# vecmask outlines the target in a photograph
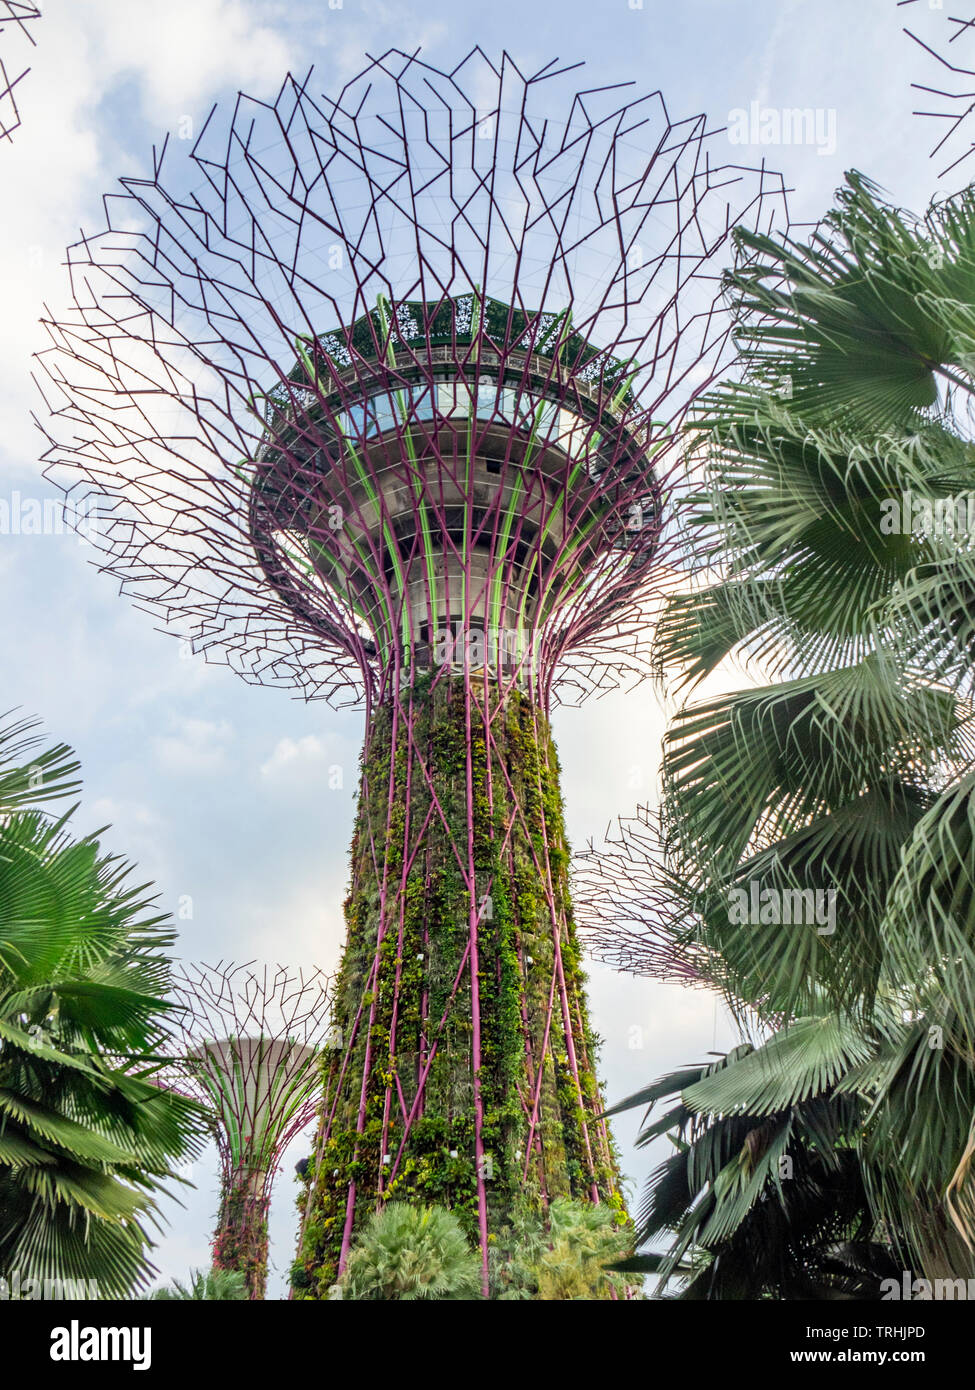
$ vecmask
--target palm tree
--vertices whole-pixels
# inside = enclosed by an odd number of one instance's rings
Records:
[[[605,1204],[597,1206],[565,1197],[552,1200],[543,1218],[533,1214],[523,1219],[511,1234],[509,1248],[499,1250],[492,1273],[495,1296],[502,1300],[607,1300],[625,1295],[628,1281],[610,1268],[631,1252],[633,1242],[631,1225],[620,1226],[618,1211]]]
[[[0,1211],[0,1274],[35,1279],[84,1279],[105,1297],[124,1296],[149,1281],[149,1225],[157,1218],[156,1199],[178,1163],[193,1153],[202,1136],[202,1118],[192,1103],[154,1084],[155,1054],[164,1036],[168,966],[165,950],[173,938],[143,887],[128,886],[129,867],[114,856],[101,854],[96,837],[74,840],[66,828],[67,816],[53,819],[37,805],[71,794],[78,765],[65,745],[42,749],[31,722],[19,721],[0,727]]]
[[[191,1270],[186,1284],[178,1280],[153,1292],[149,1297],[154,1300],[177,1301],[243,1301],[248,1299],[248,1292],[244,1273],[236,1270],[210,1269],[205,1271]]]
[[[664,813],[670,873],[686,889],[696,947],[722,959],[726,991],[773,1026],[799,1018],[818,1020],[843,1037],[852,1025],[868,1047],[845,1083],[865,1104],[860,1156],[874,1214],[903,1235],[908,1254],[926,1274],[970,1273],[975,1224],[970,1172],[975,1145],[975,759],[971,699],[975,682],[975,528],[957,524],[975,494],[971,415],[975,391],[975,191],[967,190],[916,218],[887,204],[869,180],[851,173],[834,209],[808,243],[741,234],[747,261],[727,282],[737,315],[743,377],[714,393],[696,419],[690,450],[704,459],[705,477],[683,513],[700,567],[692,589],[671,602],[658,633],[660,660],[692,688],[731,655],[750,664],[761,685],[684,706],[666,737]],[[754,889],[759,901],[807,902],[809,893],[831,894],[833,926],[806,916],[787,926],[773,914],[743,922],[734,907]]]
[[[818,1299],[879,1298],[883,1278],[900,1278],[901,1261],[873,1214],[856,1143],[865,1107],[859,1097],[838,1086],[848,1065],[865,1056],[865,1042],[852,1028],[841,1038],[833,1020],[802,1020],[777,1034],[760,1050],[747,1043],[711,1061],[667,1074],[614,1107],[611,1113],[669,1102],[661,1114],[646,1118],[637,1143],[642,1147],[667,1134],[675,1149],[649,1177],[637,1235],[640,1245],[671,1235],[671,1246],[664,1254],[639,1254],[616,1268],[657,1274],[662,1296],[676,1277],[684,1280],[679,1299]]]
[[[481,1264],[477,1253],[472,1250],[454,1213],[436,1206],[422,1207],[393,1202],[374,1214],[353,1248],[338,1286],[341,1298],[374,1301],[405,1300],[470,1300],[480,1298]]]

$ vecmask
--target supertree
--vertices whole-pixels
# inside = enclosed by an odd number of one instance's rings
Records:
[[[971,10],[967,18],[946,14],[940,6],[936,7],[923,0],[922,9],[931,12],[924,16],[919,12],[910,11],[914,29],[905,28],[904,33],[938,65],[931,70],[945,85],[939,86],[916,82],[911,86],[927,98],[934,98],[933,109],[915,111],[915,115],[934,120],[937,124],[938,137],[930,152],[930,158],[940,156],[950,161],[939,173],[943,178],[970,157],[975,149],[972,133],[975,126],[969,119],[975,109],[975,9]],[[898,0],[898,9],[907,9],[917,4],[918,0]]]
[[[495,66],[476,48],[448,73],[391,50],[330,99],[290,77],[270,104],[241,97],[229,123],[210,118],[180,179],[164,180],[165,146],[147,179],[127,179],[107,203],[109,228],[69,249],[74,302],[44,352],[51,475],[98,502],[97,540],[123,589],[199,649],[228,660],[249,679],[365,706],[366,728],[333,1050],[294,1279],[299,1295],[320,1296],[342,1266],[359,1220],[388,1197],[452,1205],[481,1247],[487,1285],[488,1243],[518,1211],[566,1194],[623,1206],[597,1081],[567,878],[568,855],[549,714],[554,700],[581,699],[647,673],[647,616],[663,561],[664,503],[684,411],[724,366],[730,327],[720,303],[720,273],[736,223],[764,230],[785,213],[781,177],[723,161],[729,147],[702,117],[673,122],[659,92],[626,98],[618,87],[577,90],[573,70],[552,64],[526,78],[507,54]]]
[[[15,88],[29,72],[29,67],[14,75],[9,65],[9,55],[6,50],[9,37],[12,33],[18,38],[26,38],[34,47],[37,43],[27,26],[29,22],[40,18],[41,12],[37,5],[20,0],[0,0],[0,94],[0,139],[10,139],[21,123],[15,95]]]
[[[176,1053],[171,1070],[171,1085],[202,1103],[210,1113],[220,1161],[220,1206],[213,1243],[213,1268],[243,1272],[250,1299],[264,1298],[268,1249],[268,1213],[273,1182],[287,1144],[313,1119],[320,1092],[319,1051],[329,1026],[332,1001],[329,978],[317,970],[303,971],[219,963],[214,966],[191,963],[178,966],[173,975],[173,998],[180,1007],[174,1032]]]

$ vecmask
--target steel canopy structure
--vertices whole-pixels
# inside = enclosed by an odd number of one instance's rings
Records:
[[[948,160],[938,175],[943,177],[957,169],[971,156],[975,147],[971,138],[973,126],[970,119],[975,105],[975,12],[969,13],[967,18],[948,14],[940,4],[923,3],[920,10],[913,8],[919,0],[898,0],[898,6],[914,26],[903,31],[927,56],[926,81],[911,83],[926,109],[917,109],[914,114],[934,123],[935,141],[930,151],[930,157]]]
[[[621,817],[608,831],[600,848],[590,845],[574,857],[572,877],[573,898],[580,935],[590,956],[621,971],[669,983],[717,989],[721,964],[694,942],[694,894],[692,886],[677,878],[667,856],[667,835],[657,811],[641,805],[631,817]]]
[[[668,553],[666,498],[687,407],[725,365],[730,326],[719,296],[736,224],[766,230],[786,216],[781,178],[724,160],[728,145],[699,118],[673,122],[660,95],[577,87],[577,73],[553,63],[532,76],[474,50],[449,73],[391,50],[331,99],[290,78],[272,104],[241,97],[229,124],[212,119],[176,179],[160,153],[150,179],[127,179],[107,202],[109,229],[70,248],[74,310],[48,325],[52,347],[43,355],[52,476],[100,503],[97,538],[124,591],[207,654],[227,660],[248,679],[365,709],[366,731],[334,1037],[293,1285],[298,1296],[324,1297],[364,1216],[389,1197],[453,1206],[487,1258],[518,1211],[566,1194],[621,1206],[613,1148],[603,1119],[569,891],[558,765],[547,722],[554,701],[581,699],[647,673],[648,619]]]
[[[11,138],[21,123],[15,91],[17,86],[29,72],[29,68],[16,71],[20,66],[19,60],[15,65],[11,60],[11,36],[15,40],[26,39],[32,46],[36,46],[36,41],[27,25],[41,17],[41,10],[37,5],[26,0],[0,0],[0,141]]]

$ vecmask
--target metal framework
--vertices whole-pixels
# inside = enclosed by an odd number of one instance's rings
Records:
[[[267,1218],[273,1184],[284,1150],[313,1118],[320,1091],[319,1051],[331,1019],[331,980],[318,970],[293,972],[283,967],[252,969],[251,964],[217,963],[214,967],[190,962],[174,970],[173,995],[181,1009],[173,1035],[178,1054],[174,1062],[172,1084],[204,1105],[212,1115],[220,1162],[221,1203],[213,1245],[213,1267],[244,1272],[250,1298],[264,1297],[268,1243]]]
[[[21,123],[15,92],[15,88],[27,75],[30,69],[26,68],[14,74],[20,65],[19,61],[12,67],[8,47],[12,33],[18,41],[25,37],[33,47],[36,42],[28,27],[28,23],[40,18],[41,12],[38,6],[25,0],[0,0],[0,139],[10,139]]]
[[[725,366],[730,326],[719,293],[737,223],[765,230],[786,217],[781,177],[726,162],[727,144],[701,118],[673,121],[660,94],[577,88],[575,70],[551,64],[530,76],[475,49],[448,73],[391,50],[331,99],[290,77],[271,104],[241,97],[229,123],[211,117],[189,160],[170,178],[165,147],[148,179],[128,178],[107,202],[108,229],[69,248],[74,303],[43,354],[51,474],[73,492],[124,591],[208,655],[221,655],[248,679],[365,707],[366,735],[333,1056],[306,1210],[296,1290],[319,1297],[342,1265],[360,1217],[391,1195],[454,1205],[484,1252],[520,1201],[540,1205],[563,1193],[619,1203],[615,1160],[603,1120],[571,906],[550,707],[641,678],[648,669],[647,619],[669,548],[665,502],[686,408]]]
[[[937,122],[938,137],[930,152],[930,158],[944,157],[950,160],[938,175],[942,177],[956,169],[975,152],[975,141],[971,138],[975,125],[969,119],[975,109],[975,8],[966,18],[948,14],[940,5],[935,7],[926,0],[898,0],[898,9],[920,4],[926,16],[917,11],[910,16],[915,29],[904,28],[904,33],[939,65],[931,70],[948,85],[942,87],[916,82],[911,85],[917,91],[935,99],[934,109],[918,110],[913,113]]]
[[[592,843],[574,857],[572,878],[573,898],[580,935],[592,957],[625,972],[680,985],[715,988],[714,973],[706,952],[692,943],[695,921],[688,894],[668,868],[665,836],[657,812],[642,805],[632,817],[620,818],[597,850]]]

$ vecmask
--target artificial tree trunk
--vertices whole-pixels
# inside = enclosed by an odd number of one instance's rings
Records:
[[[365,747],[346,916],[349,935],[340,976],[334,1045],[326,1063],[324,1104],[294,1281],[297,1296],[322,1297],[340,1272],[356,1229],[387,1199],[452,1207],[481,1248],[487,1291],[487,1250],[514,1220],[562,1195],[623,1205],[595,1072],[596,1042],[589,1027],[580,957],[572,920],[557,759],[545,717],[525,694],[470,674],[419,678],[394,702],[380,708],[371,722]]]
[[[214,1270],[236,1271],[244,1274],[248,1299],[261,1300],[265,1298],[269,1239],[268,1232],[269,1197],[266,1190],[266,1174],[259,1172],[244,1172],[230,1184],[222,1194],[217,1227],[212,1246],[212,1265]]]

